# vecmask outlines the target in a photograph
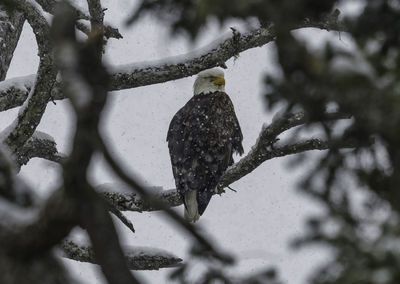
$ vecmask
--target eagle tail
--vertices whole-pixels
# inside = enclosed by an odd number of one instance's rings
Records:
[[[191,190],[189,189],[184,195],[185,206],[184,207],[184,217],[187,221],[191,222],[195,222],[198,220],[200,216],[198,210],[197,195],[197,191],[195,190]]]

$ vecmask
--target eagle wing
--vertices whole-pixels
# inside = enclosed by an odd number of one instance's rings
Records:
[[[187,104],[178,111],[171,121],[167,137],[174,177],[176,182],[176,186],[182,197],[186,208],[188,207],[185,196],[190,192],[196,191],[197,206],[198,214],[202,214],[206,208],[222,175],[228,167],[233,164],[232,152],[243,153],[242,141],[243,137],[234,109],[233,105],[228,95],[222,91],[209,94],[202,94],[194,96]]]

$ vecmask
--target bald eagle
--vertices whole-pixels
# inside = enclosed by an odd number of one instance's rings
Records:
[[[221,178],[227,167],[233,164],[233,153],[243,154],[242,142],[243,138],[240,126],[237,119],[232,102],[225,92],[225,81],[223,71],[219,67],[199,72],[194,84],[194,95],[175,115],[170,124],[167,136],[168,144],[176,187],[182,198],[184,205],[184,218],[191,222],[197,221],[204,212]]]

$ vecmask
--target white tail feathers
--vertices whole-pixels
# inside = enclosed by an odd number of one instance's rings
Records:
[[[185,200],[184,217],[187,221],[192,222],[196,222],[199,218],[200,216],[198,212],[197,193],[197,191],[189,189],[185,194],[184,198]]]

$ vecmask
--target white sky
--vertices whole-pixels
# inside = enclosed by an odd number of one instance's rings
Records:
[[[221,197],[213,197],[205,213],[198,223],[206,232],[226,250],[238,256],[241,260],[235,268],[235,273],[249,273],[273,265],[278,268],[281,278],[289,283],[305,283],[310,271],[323,262],[328,260],[327,252],[315,247],[295,252],[289,249],[289,241],[303,232],[302,228],[306,216],[319,211],[319,207],[308,199],[297,193],[294,186],[303,170],[285,169],[291,159],[283,158],[267,162],[232,186],[238,193],[228,192]],[[140,173],[147,184],[161,186],[166,189],[175,188],[165,139],[169,123],[174,114],[192,95],[193,77],[151,86],[114,92],[111,96],[104,115],[104,132],[114,152],[127,168]],[[150,17],[126,30],[121,24],[131,10],[131,1],[126,0],[110,1],[101,1],[106,9],[106,21],[119,28],[125,39],[109,41],[105,58],[112,65],[159,59],[186,53],[209,43],[238,23],[230,23],[220,30],[215,24],[210,24],[195,44],[187,42],[183,36],[172,38],[165,27]],[[244,148],[247,153],[255,142],[263,123],[270,121],[274,113],[267,113],[262,99],[264,75],[268,72],[272,74],[276,73],[273,45],[269,44],[263,47],[246,51],[235,61],[228,61],[225,75],[227,84],[226,89],[234,104],[244,137]],[[188,237],[169,225],[158,213],[127,213],[135,226],[136,234],[132,233],[118,223],[122,242],[129,245],[159,247],[187,260]],[[73,126],[73,117],[67,101],[57,101],[57,105],[50,104],[38,129],[53,136],[62,152],[68,152]],[[37,49],[31,28],[26,24],[7,78],[35,73],[38,64]],[[58,183],[58,165],[43,160],[35,159],[23,168],[20,175],[43,196]],[[65,260],[72,273],[84,283],[100,284],[104,283],[97,266]],[[93,159],[91,179],[95,185],[117,181],[104,166],[101,156]],[[149,283],[169,283],[165,277],[171,270],[165,269],[160,271],[136,273]],[[0,114],[0,130],[14,120],[17,108]],[[318,42],[327,37],[328,32],[312,31],[312,39]]]

